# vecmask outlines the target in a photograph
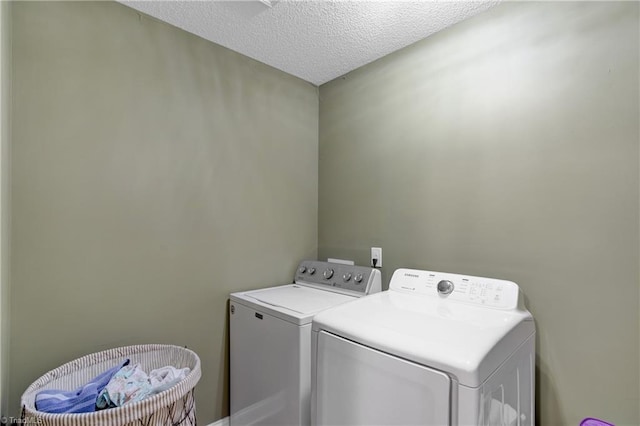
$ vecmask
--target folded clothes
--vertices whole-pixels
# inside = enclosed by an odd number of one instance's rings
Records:
[[[124,367],[128,365],[130,361],[128,359],[120,364],[102,373],[95,377],[88,383],[72,391],[58,390],[44,390],[35,395],[35,408],[39,411],[50,413],[81,413],[94,412],[96,409],[96,400],[99,394],[110,381],[114,375]]]
[[[124,367],[114,375],[98,396],[96,403],[98,409],[112,408],[121,406],[128,403],[140,401],[150,396],[154,395],[170,388],[185,378],[190,371],[189,368],[178,369],[168,366],[153,370],[147,375],[138,363]]]

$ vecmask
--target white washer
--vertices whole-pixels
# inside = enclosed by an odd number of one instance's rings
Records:
[[[535,325],[531,314],[524,308],[517,284],[508,281],[410,269],[397,269],[391,278],[389,290],[351,303],[324,311],[313,319],[312,342],[312,425],[411,425],[534,426],[534,410]]]
[[[381,288],[380,272],[372,268],[316,261],[304,261],[298,267],[293,284],[231,294],[230,311],[230,425],[264,425],[291,426],[306,425],[310,424],[311,348],[311,323],[313,316],[322,310],[349,302],[371,293],[379,292]]]

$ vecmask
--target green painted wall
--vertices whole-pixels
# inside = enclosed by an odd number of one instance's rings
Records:
[[[370,246],[382,246],[385,284],[396,267],[412,267],[510,279],[520,284],[537,324],[538,421],[542,425],[577,425],[583,417],[592,416],[610,420],[617,425],[638,425],[639,267],[639,6],[637,2],[529,3],[506,3],[320,87],[319,254],[350,258],[367,263]]]
[[[201,356],[203,376],[196,392],[199,421],[205,425],[227,415],[227,300],[230,292],[290,281],[297,261],[317,256],[318,89],[307,83],[163,23],[156,21],[114,2],[18,2],[13,5],[13,128],[11,177],[12,253],[10,372],[11,415],[18,415],[20,394],[41,374],[81,355],[121,345],[157,342],[189,346]]]
[[[10,168],[9,153],[11,119],[10,121],[11,55],[11,2],[0,2],[0,9],[0,141],[0,413],[5,413],[8,408],[9,337],[10,333],[9,326],[10,317],[9,290],[9,233],[10,229],[9,212],[9,172]]]
[[[601,417],[622,425],[639,425],[639,260],[639,80],[638,3],[508,3],[320,87],[320,112],[316,87],[114,3],[16,3],[12,6],[13,72],[11,188],[11,226],[10,409],[7,415],[17,415],[20,393],[39,375],[79,355],[116,346],[149,341],[188,345],[201,355],[204,374],[197,391],[199,419],[205,425],[227,415],[226,301],[229,292],[288,281],[297,261],[317,255],[349,257],[366,264],[370,245],[384,247],[384,282],[396,267],[407,266],[512,279],[520,284],[538,325],[538,412],[541,425],[575,425],[585,416]],[[318,114],[320,118],[320,156],[318,160]],[[316,199],[319,163],[320,203]]]

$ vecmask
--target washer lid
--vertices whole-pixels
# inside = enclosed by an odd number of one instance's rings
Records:
[[[323,290],[318,290],[296,284],[261,290],[252,291],[245,294],[249,297],[253,298],[261,302],[278,307],[282,307],[303,315],[314,313],[345,302],[354,299],[354,297]]]
[[[520,310],[505,311],[460,303],[450,303],[446,300],[420,295],[403,293],[395,291],[385,291],[355,301],[344,306],[338,306],[320,313],[313,318],[313,331],[322,330],[402,358],[449,373],[457,378],[459,383],[471,387],[478,387],[511,354],[536,331],[530,313]]]
[[[235,293],[231,295],[231,299],[248,302],[255,307],[269,310],[271,314],[285,320],[299,324],[303,324],[311,322],[312,317],[317,313],[328,308],[350,301],[356,300],[357,297],[309,287],[297,284],[280,286],[240,293]]]

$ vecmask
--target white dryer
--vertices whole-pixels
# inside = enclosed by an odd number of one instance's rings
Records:
[[[498,426],[534,426],[534,410],[535,325],[531,314],[524,308],[517,284],[508,281],[410,269],[397,269],[391,278],[389,290],[321,313],[313,319],[312,349],[312,425],[355,425]]]
[[[261,425],[294,426],[310,424],[311,360],[311,322],[314,315],[325,309],[353,301],[367,294],[379,292],[381,288],[380,272],[373,268],[315,261],[304,261],[298,267],[293,284],[230,294],[230,422],[231,426]]]

